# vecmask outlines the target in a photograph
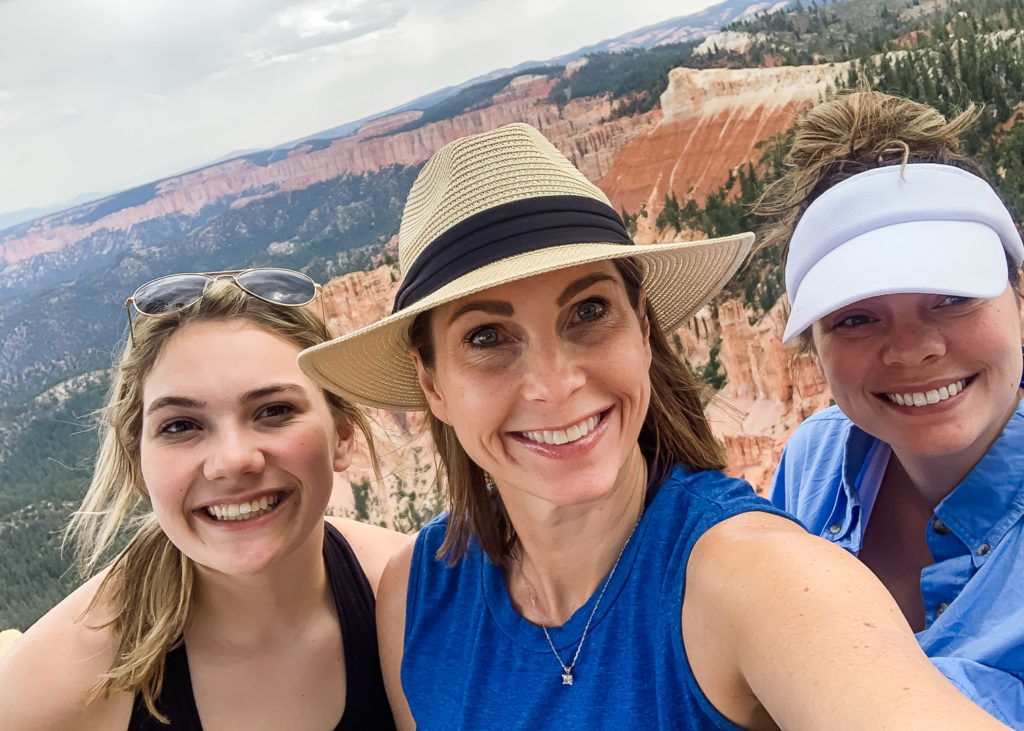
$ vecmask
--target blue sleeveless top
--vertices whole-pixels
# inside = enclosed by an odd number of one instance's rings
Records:
[[[562,685],[562,671],[541,628],[525,620],[511,605],[501,569],[492,563],[474,540],[465,556],[453,568],[434,556],[444,537],[447,513],[433,520],[420,532],[414,548],[407,597],[402,686],[419,729],[587,729],[608,728],[737,729],[706,700],[689,668],[682,640],[681,613],[687,562],[695,542],[709,527],[747,510],[785,514],[754,494],[748,483],[711,471],[692,473],[678,466],[656,492],[627,546],[591,624],[573,672],[575,683]],[[595,592],[564,626],[548,630],[563,660],[569,665],[599,593]]]

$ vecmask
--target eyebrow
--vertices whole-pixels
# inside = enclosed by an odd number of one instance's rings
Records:
[[[198,400],[190,398],[177,396],[166,396],[154,400],[148,407],[145,412],[147,416],[166,407],[174,407],[192,409],[197,409],[202,407],[205,403]]]
[[[469,312],[480,311],[485,313],[509,317],[514,314],[514,309],[510,303],[506,301],[490,300],[477,300],[465,304],[454,312],[448,320],[448,325],[452,324],[461,317]]]
[[[599,282],[607,281],[616,282],[617,280],[611,275],[604,273],[594,273],[583,277],[569,284],[558,298],[556,303],[560,306],[563,306],[573,297]]]
[[[305,394],[305,390],[300,385],[287,383],[271,384],[245,393],[241,398],[241,402],[249,402],[259,400],[271,396],[284,393],[294,393]],[[166,396],[157,399],[150,404],[145,412],[147,416],[166,407],[173,407],[189,409],[200,409],[206,406],[205,402],[193,398],[178,396]]]
[[[514,314],[514,309],[510,302],[497,300],[479,300],[467,303],[455,311],[448,320],[449,326],[462,316],[470,312],[478,311],[501,316],[510,317]],[[603,273],[594,273],[583,277],[569,284],[558,297],[556,302],[559,306],[563,306],[573,297],[597,283],[605,281],[617,282],[613,276]]]

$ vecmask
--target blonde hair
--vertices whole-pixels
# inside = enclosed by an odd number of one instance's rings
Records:
[[[908,99],[863,88],[856,91],[841,92],[799,116],[795,122],[793,143],[784,160],[786,172],[767,187],[752,211],[770,220],[760,231],[758,249],[779,245],[784,263],[793,231],[807,207],[824,192],[841,181],[872,168],[913,163],[936,163],[956,167],[987,180],[980,165],[962,151],[961,137],[976,121],[983,111],[973,104],[949,121],[933,107]],[[1007,254],[1008,278],[1020,297],[1020,271]],[[807,350],[811,344],[806,331],[796,341],[800,349]]]
[[[840,93],[800,115],[795,122],[793,143],[784,160],[786,170],[782,177],[767,186],[753,212],[774,219],[762,229],[759,248],[781,243],[784,257],[793,231],[805,209],[828,188],[865,170],[891,165],[928,162],[954,166],[986,179],[980,165],[964,154],[960,138],[975,122],[983,110],[973,105],[949,121],[933,107],[901,97],[863,89]]]
[[[156,709],[155,700],[161,693],[165,654],[179,645],[190,617],[194,579],[192,562],[165,535],[152,513],[140,466],[143,384],[167,341],[184,325],[197,322],[227,320],[248,322],[303,349],[331,338],[324,321],[304,307],[284,307],[250,296],[228,279],[214,281],[200,299],[184,308],[156,316],[138,317],[133,326],[134,344],[128,343],[117,365],[106,404],[98,414],[101,443],[89,490],[65,532],[65,542],[74,541],[77,566],[84,577],[92,574],[123,531],[135,529],[125,548],[115,557],[83,617],[102,601],[113,607],[112,618],[102,626],[111,628],[119,639],[115,659],[90,692],[90,700],[117,690],[141,695],[150,713],[164,723],[170,722]],[[368,422],[360,412],[336,395],[323,392],[334,416],[354,423],[366,437],[374,469],[380,475]]]
[[[722,470],[725,465],[724,449],[713,434],[703,409],[701,384],[672,348],[660,327],[648,299],[644,313],[640,314],[641,273],[636,261],[618,258],[613,263],[623,278],[629,300],[639,316],[648,322],[652,359],[649,374],[651,385],[650,403],[639,438],[639,444],[650,466],[648,486],[661,483],[679,462],[695,470]],[[451,565],[466,553],[470,539],[476,538],[493,563],[504,565],[517,554],[518,539],[498,491],[490,488],[485,472],[473,462],[460,443],[454,429],[428,411],[427,420],[446,480],[450,513],[445,538],[437,553],[438,558],[446,557]],[[410,343],[417,349],[425,367],[434,367],[434,355],[429,311],[417,317],[410,328]]]

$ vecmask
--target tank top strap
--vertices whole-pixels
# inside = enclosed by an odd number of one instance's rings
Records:
[[[352,549],[340,531],[329,522],[325,522],[324,556],[326,569],[342,632],[346,673],[346,708],[335,731],[354,729],[394,729],[393,720],[384,688],[380,664],[375,621],[375,599],[370,585]]]
[[[136,695],[127,731],[165,731],[169,728],[184,731],[203,731],[194,698],[185,646],[182,644],[166,654],[162,689],[156,703],[158,710],[171,719],[171,726],[164,725],[151,715],[140,694]]]

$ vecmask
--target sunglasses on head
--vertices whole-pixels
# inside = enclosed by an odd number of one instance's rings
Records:
[[[301,272],[280,268],[255,268],[243,270],[231,270],[201,273],[181,273],[159,277],[143,284],[124,302],[128,313],[130,335],[134,346],[131,306],[139,315],[156,316],[188,306],[201,298],[210,284],[218,279],[227,278],[249,295],[270,303],[291,307],[306,306],[315,299],[320,288],[311,278]],[[321,308],[323,317],[323,303],[321,298]]]

